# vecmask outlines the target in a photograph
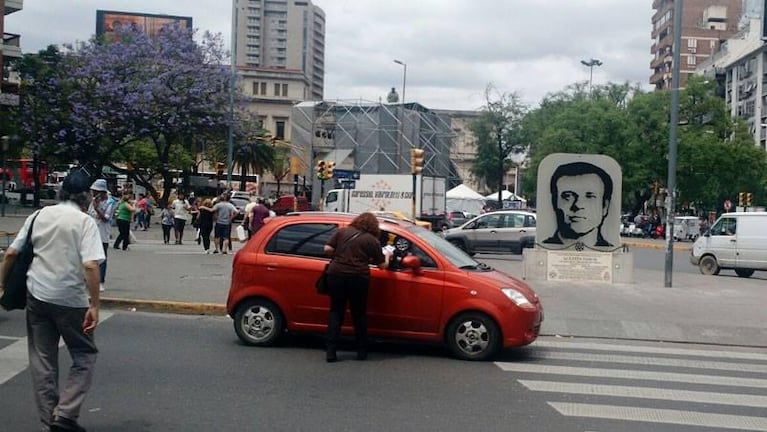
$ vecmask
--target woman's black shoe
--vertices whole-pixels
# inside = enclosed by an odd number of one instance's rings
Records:
[[[326,362],[331,363],[336,362],[338,361],[337,356],[335,352],[327,352],[326,355]]]
[[[356,359],[362,361],[366,360],[368,357],[368,352],[365,350],[361,350],[357,352]]]

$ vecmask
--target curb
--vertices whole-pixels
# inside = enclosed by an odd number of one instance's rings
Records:
[[[665,243],[654,243],[634,241],[623,241],[622,245],[637,248],[663,250],[667,249]],[[688,251],[692,250],[692,245],[676,245],[672,246],[674,251]]]
[[[224,304],[210,303],[200,303],[165,301],[133,299],[111,298],[101,298],[101,304],[102,308],[109,309],[127,309],[132,311],[155,312],[169,312],[178,314],[199,315],[226,316],[227,312]]]

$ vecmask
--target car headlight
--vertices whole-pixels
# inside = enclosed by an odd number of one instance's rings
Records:
[[[535,307],[523,294],[515,289],[511,288],[501,288],[502,292],[513,302],[519,307],[527,309],[534,309]]]

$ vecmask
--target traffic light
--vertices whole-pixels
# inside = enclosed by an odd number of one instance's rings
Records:
[[[216,165],[216,171],[218,176],[222,176],[224,172],[225,164],[221,162],[217,162]]]
[[[749,192],[746,195],[746,201],[745,206],[749,207],[752,206],[753,202],[753,193]]]
[[[738,195],[738,204],[740,207],[744,207],[745,205],[745,195],[747,195],[743,192],[739,192]]]
[[[324,174],[325,179],[329,179],[333,178],[335,163],[334,161],[327,161],[325,165],[325,169]]]
[[[424,149],[410,149],[411,157],[411,170],[412,174],[418,174],[422,173],[423,169],[424,161]]]
[[[325,160],[320,160],[317,162],[316,169],[316,174],[318,179],[321,180],[325,180],[326,162]]]

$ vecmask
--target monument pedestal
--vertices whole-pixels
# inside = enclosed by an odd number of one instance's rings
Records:
[[[612,283],[633,283],[633,253],[620,251],[610,252],[580,251],[548,250],[536,248],[523,250],[523,279],[530,280],[565,281]]]

